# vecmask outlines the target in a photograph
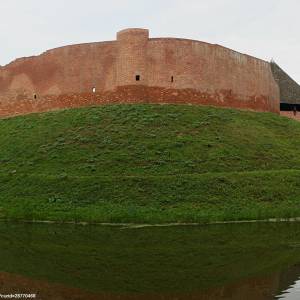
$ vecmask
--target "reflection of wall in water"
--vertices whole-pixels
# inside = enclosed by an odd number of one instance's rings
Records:
[[[182,294],[172,295],[142,295],[144,294],[136,295],[130,294],[126,295],[95,294],[75,288],[67,287],[63,285],[51,283],[44,281],[35,280],[19,276],[6,273],[0,273],[0,283],[1,293],[8,294],[17,292],[30,294],[35,293],[41,297],[36,299],[44,299],[53,300],[59,299],[64,300],[76,298],[78,300],[158,300],[172,300],[175,298],[178,300],[220,300],[224,299],[231,300],[261,300],[274,299],[274,296],[289,288],[299,277],[300,273],[300,266],[294,266],[281,273],[279,272],[272,275],[258,278],[244,280],[237,283],[219,287],[202,292],[197,292],[186,295]]]

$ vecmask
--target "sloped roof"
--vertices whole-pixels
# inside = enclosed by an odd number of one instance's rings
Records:
[[[282,69],[273,61],[271,63],[271,67],[273,74],[274,78],[278,84],[280,89],[280,102],[282,103],[295,104],[300,104],[300,85],[294,80]]]

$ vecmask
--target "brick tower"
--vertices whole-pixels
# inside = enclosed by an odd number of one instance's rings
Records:
[[[147,85],[147,46],[149,39],[149,31],[146,29],[126,29],[117,33],[117,45],[118,49],[116,69],[116,86],[133,85]]]

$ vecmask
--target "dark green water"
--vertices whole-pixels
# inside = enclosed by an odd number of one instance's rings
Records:
[[[185,299],[273,299],[291,287],[283,299],[300,299],[297,288],[300,275],[300,224],[251,224],[175,227],[153,227],[134,229],[117,227],[1,223],[0,228],[0,294],[17,293],[36,293],[38,299]]]

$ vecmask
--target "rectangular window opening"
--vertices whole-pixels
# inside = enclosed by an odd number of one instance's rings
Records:
[[[136,75],[136,81],[140,81],[140,75]]]

